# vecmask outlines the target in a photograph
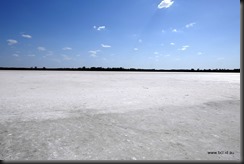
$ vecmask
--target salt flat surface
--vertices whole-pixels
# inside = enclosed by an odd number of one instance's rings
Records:
[[[112,72],[81,72],[59,71],[0,71],[0,160],[20,160],[24,159],[37,160],[61,159],[74,160],[88,160],[92,159],[99,160],[230,160],[241,160],[240,151],[240,73],[192,73]],[[217,152],[217,154],[208,154],[208,152]]]

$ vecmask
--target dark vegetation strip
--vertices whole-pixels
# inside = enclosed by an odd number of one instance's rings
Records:
[[[33,67],[28,68],[26,67],[0,67],[0,70],[33,70],[58,71],[124,71],[143,72],[227,72],[240,73],[240,69],[201,69],[162,69],[149,69],[133,68],[113,67],[114,68],[107,67],[109,68],[98,67],[94,67],[86,68],[88,67],[70,68],[51,68],[41,67],[43,68]]]

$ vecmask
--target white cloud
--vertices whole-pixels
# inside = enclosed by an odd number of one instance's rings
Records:
[[[162,2],[158,5],[158,9],[167,8],[171,6],[174,2],[175,1],[169,0],[165,0],[161,1]]]
[[[53,51],[48,51],[48,54],[47,52],[46,56],[50,56],[54,55]]]
[[[64,47],[63,50],[72,50],[72,48],[70,47]]]
[[[187,45],[183,46],[181,46],[183,47],[178,50],[184,51],[188,48],[190,47]]]
[[[167,57],[172,56],[168,54],[163,56]]]
[[[105,48],[110,48],[112,46],[108,45],[101,44],[102,47]]]
[[[19,54],[13,54],[14,57],[19,57]]]
[[[155,56],[156,55],[160,54],[158,52],[154,52]]]
[[[23,34],[22,33],[22,37],[30,39],[33,37],[31,35]]]
[[[93,28],[99,31],[104,30],[105,30],[106,27],[104,26],[100,26],[96,27],[98,26],[93,26]]]
[[[172,32],[178,32],[177,29],[172,29]]]
[[[98,52],[96,51],[89,51],[89,53],[93,53],[96,54]]]
[[[90,51],[89,52],[91,57],[97,57],[97,53],[101,50],[94,50],[96,51],[92,50]]]
[[[92,57],[97,57],[97,55],[92,53],[92,54],[89,55]]]
[[[161,30],[162,34],[163,33],[167,32],[165,30]]]
[[[142,43],[142,40],[140,39],[137,41],[140,43]]]
[[[169,44],[173,46],[176,44],[172,42],[172,43]]]
[[[204,54],[201,52],[196,53],[199,55],[200,55]]]
[[[98,31],[106,29],[105,28],[105,26],[99,26],[97,29]]]
[[[138,48],[134,48],[134,51],[138,51]]]
[[[46,51],[46,48],[44,47],[38,47],[36,48],[40,51]]]
[[[18,41],[13,39],[9,39],[7,40],[8,44],[9,45],[13,45],[18,43]]]
[[[194,22],[190,23],[184,26],[187,28],[193,27],[193,26],[197,23]]]

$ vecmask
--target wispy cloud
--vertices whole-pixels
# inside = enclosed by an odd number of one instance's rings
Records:
[[[224,57],[220,57],[216,59],[220,61],[225,60],[225,58]]]
[[[142,43],[142,40],[140,39],[137,41],[140,43]]]
[[[109,60],[106,58],[105,58],[101,58],[105,61]]]
[[[160,58],[160,55],[156,55],[154,56],[150,56],[149,59],[151,60],[155,60],[153,61],[158,62]]]
[[[13,54],[14,57],[19,57],[19,55],[17,54]]]
[[[41,51],[45,51],[46,53],[46,54],[42,56],[45,58],[51,56],[55,55],[54,54],[53,51],[46,51],[46,49],[44,50],[39,50]]]
[[[156,55],[160,54],[156,51],[153,53]]]
[[[99,26],[97,29],[98,31],[106,29],[105,28],[105,26]]]
[[[172,32],[178,32],[178,30],[176,29],[172,29]]]
[[[36,48],[40,51],[46,51],[46,48],[44,47],[38,47]]]
[[[184,26],[187,28],[193,27],[193,26],[197,23],[194,22],[190,23]]]
[[[93,50],[89,51],[91,57],[97,57],[97,53],[101,50]]]
[[[96,53],[91,53],[90,56],[93,57],[97,57]]]
[[[173,46],[176,44],[172,42],[172,43],[169,44]]]
[[[23,34],[22,33],[22,37],[25,38],[31,39],[33,37],[31,35]]]
[[[138,48],[134,48],[134,51],[138,51],[139,49]]]
[[[35,54],[29,54],[31,55],[27,55],[30,57],[35,57]]]
[[[204,54],[201,52],[196,53],[199,55],[200,55]]]
[[[183,47],[178,50],[184,51],[191,46],[187,45],[184,45],[186,46],[181,46]]]
[[[108,45],[102,44],[100,45],[104,48],[110,48],[112,46]]]
[[[163,2],[162,0],[160,4],[158,4],[158,9],[167,8],[171,6],[174,2],[175,1],[169,0],[163,0]]]
[[[96,54],[97,53],[97,49],[96,51],[91,50],[90,52],[89,50],[89,53],[93,53]]]
[[[93,28],[99,31],[104,30],[105,30],[106,27],[104,26],[93,26]]]
[[[13,39],[9,39],[7,40],[8,44],[9,45],[13,45],[18,43],[18,41]]]
[[[63,50],[72,50],[72,48],[70,47],[64,47]]]
[[[70,56],[66,55],[62,55],[64,61],[65,60],[71,60],[72,58]]]

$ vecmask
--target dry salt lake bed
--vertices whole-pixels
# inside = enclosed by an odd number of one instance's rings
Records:
[[[240,108],[240,73],[196,73],[124,72],[102,72],[48,71],[0,71],[0,160],[7,160],[64,160],[174,160],[241,160],[241,138],[240,125],[241,121]]]

